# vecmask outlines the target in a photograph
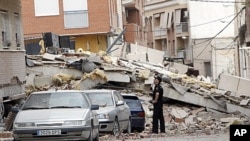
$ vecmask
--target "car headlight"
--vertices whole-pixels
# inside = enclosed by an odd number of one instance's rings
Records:
[[[14,127],[35,127],[35,123],[31,122],[26,122],[28,123],[16,123],[15,122]]]
[[[86,121],[80,120],[75,120],[71,121],[66,121],[64,122],[64,126],[77,126],[86,125]]]
[[[99,119],[109,119],[109,114],[98,114]]]

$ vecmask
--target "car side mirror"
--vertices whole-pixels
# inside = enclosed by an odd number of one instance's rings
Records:
[[[18,113],[19,112],[19,108],[17,107],[13,107],[12,110],[13,113]]]
[[[91,110],[98,110],[99,109],[99,105],[91,105]]]
[[[118,101],[116,104],[117,106],[124,105],[124,101]]]

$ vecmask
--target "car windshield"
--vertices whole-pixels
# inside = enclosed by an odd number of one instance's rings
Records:
[[[102,107],[109,106],[114,106],[114,104],[111,93],[99,92],[95,93],[87,93],[88,96],[91,101],[92,104],[96,104]]]
[[[82,93],[70,92],[57,92],[55,93],[49,93],[35,94],[31,94],[23,106],[22,110],[29,109],[42,109],[59,108],[88,108],[89,106],[88,102],[85,98]]]
[[[124,99],[128,106],[132,108],[136,108],[141,107],[141,104],[139,100],[138,100]]]

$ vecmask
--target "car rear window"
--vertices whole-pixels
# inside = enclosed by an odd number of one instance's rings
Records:
[[[139,100],[139,98],[135,96],[123,95],[122,95],[124,99]]]
[[[125,99],[125,103],[126,102],[128,106],[134,108],[132,107],[136,108],[141,107],[141,104],[139,100],[133,100]]]

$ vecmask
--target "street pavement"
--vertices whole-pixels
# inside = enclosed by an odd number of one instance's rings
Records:
[[[229,132],[225,133],[216,134],[208,135],[204,135],[188,136],[189,135],[182,136],[178,135],[180,136],[163,137],[147,138],[142,139],[138,139],[124,140],[127,141],[227,141],[231,140],[229,138]]]
[[[155,138],[141,139],[141,141],[229,141],[229,135],[225,134],[218,134],[220,135],[199,136],[182,136],[176,137],[178,136],[173,137],[169,137]],[[129,141],[128,139],[127,141]]]

